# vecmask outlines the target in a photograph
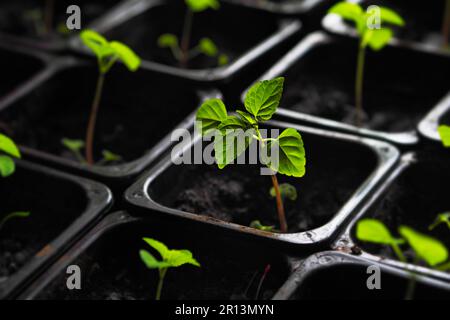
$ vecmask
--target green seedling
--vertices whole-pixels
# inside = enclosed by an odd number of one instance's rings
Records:
[[[77,159],[80,163],[84,164],[88,163],[82,154],[82,151],[85,146],[84,141],[80,140],[74,140],[66,138],[63,138],[61,142]],[[107,150],[103,150],[102,153],[103,158],[95,164],[100,166],[105,165],[109,163],[116,162],[123,160],[121,156]]]
[[[86,160],[89,165],[94,165],[93,146],[95,129],[105,78],[105,76],[117,61],[121,61],[130,71],[135,72],[139,67],[141,63],[141,60],[129,47],[122,43],[115,41],[108,42],[103,36],[92,30],[83,30],[80,35],[82,42],[96,55],[99,68],[99,72],[94,99],[92,103],[88,126],[86,136]]]
[[[440,225],[444,224],[445,225],[450,229],[450,213],[443,213],[438,215],[432,225],[429,226],[429,230],[431,231],[433,230]]]
[[[416,264],[420,261],[424,262],[430,267],[439,270],[450,270],[450,262],[448,262],[448,250],[440,241],[427,235],[418,232],[407,226],[400,226],[398,232],[402,238],[397,238],[393,236],[385,225],[381,221],[373,219],[365,219],[358,222],[356,230],[356,237],[361,241],[390,246],[399,260],[406,264],[407,260],[400,246],[406,244],[414,251],[415,255],[413,263]],[[406,298],[408,300],[412,299],[414,294],[416,279],[415,274],[411,274],[413,275],[407,289]]]
[[[0,155],[0,175],[3,177],[7,177],[11,175],[15,172],[15,163],[13,158],[21,158],[20,152],[13,140],[6,136],[0,133],[0,152],[5,153]]]
[[[258,220],[256,220],[251,222],[250,227],[259,230],[269,232],[274,232],[275,228],[275,226],[268,226],[262,225],[260,221]]]
[[[259,82],[250,88],[245,98],[245,111],[240,110],[235,114],[228,114],[224,103],[219,99],[211,99],[202,104],[196,115],[197,130],[203,136],[214,135],[214,149],[217,166],[221,169],[232,163],[255,141],[259,144],[261,152],[261,162],[272,171],[272,182],[277,202],[277,209],[281,232],[287,232],[288,226],[286,221],[281,190],[276,173],[300,178],[304,176],[306,161],[304,145],[301,135],[293,128],[286,129],[276,138],[263,138],[259,125],[271,119],[278,107],[283,92],[284,78],[279,78]],[[278,152],[278,158],[274,160],[271,156],[274,152]]]
[[[450,126],[444,125],[440,125],[438,128],[438,132],[442,142],[443,146],[447,148],[450,148]]]
[[[279,185],[281,195],[283,199],[283,200],[288,199],[292,201],[296,201],[298,197],[297,191],[295,187],[290,184],[286,183],[284,183]],[[271,197],[276,198],[276,191],[274,187],[272,187],[270,191],[270,193]]]
[[[9,221],[13,219],[22,218],[26,218],[30,216],[32,214],[29,212],[13,212],[15,213],[11,213],[6,216],[1,220],[0,221],[0,231],[2,230],[5,224]]]
[[[445,5],[443,22],[442,29],[443,45],[444,49],[449,47],[450,33],[450,0],[446,0]]]
[[[360,127],[363,121],[363,86],[364,76],[365,56],[366,48],[369,47],[374,51],[378,51],[384,48],[389,42],[393,36],[393,30],[383,25],[388,24],[399,26],[404,26],[404,21],[397,13],[390,9],[385,7],[378,7],[365,12],[359,4],[347,2],[340,2],[332,7],[329,11],[329,13],[340,15],[344,19],[349,20],[355,23],[357,32],[360,38],[357,61],[355,88],[355,101],[356,113],[355,124]],[[379,25],[376,25],[371,22],[377,21],[379,13]]]
[[[190,251],[186,250],[169,250],[166,245],[156,240],[149,238],[143,238],[143,240],[160,254],[162,260],[157,260],[152,254],[145,250],[140,250],[139,254],[141,259],[148,269],[158,269],[159,273],[159,280],[156,292],[156,300],[160,300],[165,277],[168,269],[171,268],[179,267],[183,265],[188,264],[198,267],[200,267],[200,265],[196,259],[195,259]]]
[[[219,2],[216,0],[185,0],[187,8],[181,42],[181,45],[176,35],[167,33],[161,35],[158,39],[158,46],[162,48],[169,48],[171,51],[175,59],[179,62],[181,67],[186,67],[188,61],[201,54],[211,57],[216,57],[219,67],[228,63],[228,59],[227,55],[219,53],[219,51],[215,43],[210,38],[202,38],[194,48],[190,49],[190,41],[192,29],[193,15],[196,13],[211,9],[218,10],[220,6]]]

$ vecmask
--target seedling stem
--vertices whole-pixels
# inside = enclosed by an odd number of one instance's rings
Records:
[[[277,177],[276,174],[272,174],[274,175],[271,175],[272,180],[272,184],[273,184],[276,196],[277,208],[278,216],[280,224],[280,229],[282,233],[286,233],[288,230],[288,226],[286,220],[283,202]]]
[[[446,48],[449,46],[450,34],[450,0],[446,0],[446,3],[444,13],[443,25],[442,29],[443,41],[443,47]]]
[[[46,0],[45,9],[45,15],[44,19],[45,23],[45,34],[49,34],[51,31],[53,26],[54,6],[54,1],[56,0]]]
[[[159,270],[159,278],[156,295],[156,300],[159,301],[161,297],[162,287],[163,289],[164,280],[166,273],[168,269],[166,268]]]
[[[363,121],[363,90],[364,76],[365,54],[365,48],[361,41],[358,52],[357,65],[356,75],[355,92],[356,102],[355,100],[356,106],[356,125],[361,128]]]
[[[180,66],[184,68],[186,65],[189,58],[189,51],[190,41],[192,29],[193,13],[191,9],[187,7],[186,11],[184,23],[183,33],[181,43],[181,55]]]
[[[103,71],[99,73],[97,82],[95,95],[91,109],[87,131],[86,136],[86,160],[90,166],[94,164],[93,145],[94,137],[96,122],[97,117],[103,89],[105,77],[105,73]]]

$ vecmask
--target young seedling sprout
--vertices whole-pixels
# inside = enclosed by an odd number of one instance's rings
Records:
[[[368,45],[373,51],[378,51],[384,48],[389,42],[393,36],[393,31],[385,26],[385,23],[398,26],[404,26],[404,20],[395,12],[389,8],[373,6],[366,13],[359,4],[347,2],[340,2],[332,7],[329,11],[329,13],[340,15],[344,19],[349,20],[354,22],[360,39],[357,58],[357,62],[355,86],[355,101],[356,113],[355,124],[361,128],[363,120],[363,87],[365,59],[365,52]]]
[[[413,263],[416,264],[420,261],[425,262],[429,267],[444,271],[450,269],[450,262],[448,262],[448,250],[440,241],[427,235],[418,232],[407,226],[400,226],[398,232],[402,238],[397,238],[393,236],[385,225],[381,221],[374,219],[364,219],[358,222],[356,230],[356,237],[361,241],[390,246],[399,260],[406,264],[407,260],[401,248],[401,245],[408,244],[415,254]],[[409,300],[413,298],[415,289],[416,279],[415,274],[413,274],[406,293],[405,299]]]
[[[446,225],[450,230],[450,213],[446,212],[448,213],[443,213],[438,215],[432,225],[430,225],[429,230],[431,231],[433,230],[440,225]]]
[[[13,158],[22,158],[19,150],[15,143],[8,137],[0,133],[0,151],[5,154],[0,154],[0,175],[4,178],[11,176],[15,171],[15,163]],[[5,216],[5,217],[0,220],[0,232],[4,226],[9,220],[17,218],[25,218],[30,216],[30,212],[15,212]]]
[[[85,145],[84,141],[80,140],[74,140],[66,138],[63,138],[61,142],[75,157],[80,163],[84,164],[88,163],[82,153],[82,149],[86,146]],[[121,156],[111,152],[112,151],[104,150],[102,152],[102,159],[95,164],[100,166],[104,165],[122,160]]]
[[[259,82],[250,88],[245,98],[245,111],[238,110],[236,114],[228,114],[224,103],[219,99],[211,99],[202,104],[196,115],[197,129],[202,136],[214,135],[214,149],[217,166],[221,169],[232,163],[255,141],[259,144],[261,155],[261,162],[272,171],[271,177],[277,204],[277,209],[281,232],[286,233],[288,229],[284,209],[282,191],[277,178],[277,173],[300,178],[304,176],[306,162],[305,151],[301,135],[293,128],[286,129],[276,138],[263,138],[258,125],[271,119],[278,107],[283,92],[284,78],[279,78]],[[273,153],[279,156],[272,157]]]
[[[228,57],[224,54],[220,54],[216,45],[210,38],[202,38],[195,48],[191,49],[190,48],[192,25],[194,13],[198,13],[210,9],[218,10],[220,6],[219,2],[216,0],[185,0],[186,6],[187,6],[186,11],[182,36],[180,45],[178,37],[173,34],[162,34],[158,39],[158,46],[162,48],[169,48],[171,51],[175,59],[179,62],[181,67],[185,68],[189,60],[192,59],[200,54],[203,54],[209,57],[217,57],[219,67],[228,63]]]
[[[86,162],[90,165],[94,165],[94,158],[93,149],[95,129],[106,74],[107,74],[117,61],[121,61],[130,71],[135,72],[139,67],[141,63],[141,59],[128,47],[122,43],[115,41],[108,42],[103,36],[92,30],[83,30],[80,36],[83,43],[96,55],[99,68],[99,73],[94,97],[91,108],[87,130],[85,144]]]
[[[162,259],[161,261],[157,260],[152,254],[145,250],[140,250],[139,254],[141,259],[148,269],[158,269],[159,273],[159,279],[157,288],[156,293],[156,300],[160,300],[165,277],[166,273],[169,268],[179,267],[183,265],[188,264],[198,267],[200,267],[200,265],[196,259],[195,259],[190,251],[186,250],[169,250],[166,245],[156,240],[149,238],[143,238],[144,241],[159,253]]]

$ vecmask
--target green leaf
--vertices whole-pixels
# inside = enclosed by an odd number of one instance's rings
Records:
[[[220,54],[218,58],[218,65],[221,66],[227,65],[229,62],[229,57],[225,54]]]
[[[265,149],[261,160],[271,169],[275,172],[289,176],[299,177],[303,177],[305,174],[306,159],[303,141],[301,136],[294,128],[288,128],[282,132],[282,134],[274,141],[269,141],[264,148]],[[278,159],[274,158],[277,156],[273,153],[274,149],[278,154]]]
[[[126,66],[130,71],[136,71],[139,67],[141,63],[141,60],[133,50],[124,44],[116,41],[111,41],[110,46],[114,51],[115,53]]]
[[[433,223],[429,228],[429,230],[433,230],[438,226],[445,223],[450,230],[450,213],[443,213],[438,215]]]
[[[218,126],[218,130],[220,130],[224,135],[226,132],[226,130],[233,130],[240,129],[245,130],[247,127],[247,122],[245,122],[242,118],[235,116],[231,115],[233,116],[227,116],[227,118],[221,122],[222,123]]]
[[[192,253],[188,250],[171,250],[170,257],[168,261],[169,264],[173,267],[177,267],[181,266],[185,264],[190,264],[195,266],[200,267],[200,265],[197,260],[193,257]]]
[[[140,250],[139,253],[141,260],[143,261],[147,268],[152,269],[161,269],[170,267],[170,263],[162,261],[158,261],[154,256],[145,250]]]
[[[280,77],[272,80],[267,80],[259,82],[252,86],[247,93],[245,99],[245,107],[247,111],[260,121],[265,121],[269,120],[276,111],[279,105],[283,92],[284,78]]]
[[[100,58],[105,55],[107,54],[111,54],[112,52],[108,45],[108,42],[103,36],[96,32],[92,30],[84,30],[80,33],[80,37],[83,43],[94,52],[97,57]]]
[[[11,157],[3,155],[0,155],[0,175],[5,178],[11,175],[15,172],[15,165],[14,161]]]
[[[185,0],[187,6],[194,12],[200,12],[210,8],[215,10],[219,9],[220,5],[218,1],[216,0]]]
[[[212,57],[216,56],[218,54],[218,50],[217,47],[211,39],[207,38],[202,38],[199,43],[198,48],[200,51],[201,52],[206,55]]]
[[[21,155],[19,150],[15,143],[14,144],[13,140],[6,136],[2,134],[0,134],[0,151],[2,151],[12,156],[17,158],[21,158]]]
[[[102,152],[103,158],[103,162],[110,162],[119,161],[123,158],[121,156],[112,152],[108,150],[103,150]]]
[[[154,239],[148,238],[143,238],[144,241],[157,251],[161,256],[163,260],[168,260],[170,257],[170,251],[167,247],[167,246],[160,242]]]
[[[371,30],[367,29],[367,30],[364,34],[362,42],[362,47],[366,47],[368,44],[372,50],[377,51],[378,51],[385,47],[389,42],[393,36],[393,34],[392,30],[388,29],[377,29]]]
[[[418,257],[426,262],[433,267],[444,262],[448,259],[448,252],[445,246],[441,242],[436,239],[418,232],[409,227],[405,226],[401,226],[399,229],[399,233],[405,238]]]
[[[328,13],[332,14],[336,14],[342,17],[343,19],[353,21],[357,27],[358,31],[361,35],[365,28],[365,14],[361,6],[357,4],[344,1],[336,4],[329,9]]]
[[[289,200],[293,201],[297,200],[298,196],[296,188],[290,184],[286,183],[282,183],[284,184],[280,184],[279,189],[280,187],[280,192],[281,196],[285,199],[289,199]],[[270,191],[270,193],[271,197],[275,198],[276,196],[275,188],[273,186]]]
[[[162,34],[158,39],[158,46],[162,48],[167,48],[165,47],[172,48],[176,47],[179,45],[178,42],[178,37],[173,34]]]
[[[217,129],[220,124],[228,117],[226,108],[223,102],[219,99],[210,99],[202,104],[198,111],[197,110],[196,119],[197,129],[200,134],[204,136],[212,132]]]
[[[438,132],[440,136],[442,142],[444,146],[444,147],[449,148],[450,146],[450,126],[444,125],[442,125],[438,127]]]
[[[68,149],[74,152],[80,152],[80,150],[84,148],[85,144],[85,142],[81,140],[76,140],[65,138],[64,137],[61,141],[64,146]]]
[[[391,245],[397,245],[403,243],[402,239],[397,239],[392,236],[390,232],[382,222],[374,219],[364,219],[359,221],[356,228],[356,235],[359,240],[378,244]]]
[[[7,222],[12,219],[19,218],[26,218],[30,216],[32,214],[29,212],[14,212],[9,214],[0,221],[0,230],[2,229],[6,222]]]
[[[404,26],[405,22],[401,16],[393,10],[389,8],[385,7],[379,7],[380,10],[382,23],[388,23],[394,25],[400,26]]]
[[[238,110],[237,111],[238,115],[248,124],[251,126],[253,126],[257,125],[257,123],[256,119],[252,117],[252,115],[244,111]]]
[[[256,220],[251,222],[250,227],[259,230],[269,232],[273,232],[275,228],[275,226],[266,226],[262,225],[260,221],[258,220]]]
[[[224,130],[217,130],[214,140],[214,146],[216,162],[219,168],[222,169],[226,166],[231,163],[243,153],[248,147],[252,142],[255,131],[254,129],[245,130],[243,129],[232,129]]]

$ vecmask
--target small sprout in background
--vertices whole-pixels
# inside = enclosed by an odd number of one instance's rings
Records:
[[[358,51],[355,87],[356,125],[362,127],[363,111],[363,86],[364,76],[365,54],[367,45],[374,51],[378,51],[384,48],[389,42],[393,36],[393,30],[382,25],[386,23],[398,26],[404,26],[405,22],[397,13],[390,9],[385,7],[378,7],[365,12],[359,4],[352,3],[343,1],[333,6],[328,13],[336,14],[347,20],[353,21],[360,38],[360,42]],[[380,26],[370,28],[370,22],[378,12],[380,15]]]
[[[66,138],[63,138],[61,142],[68,150],[72,152],[79,162],[83,164],[87,164],[86,160],[83,156],[81,151],[85,146],[84,141],[80,140],[74,140]],[[121,156],[107,150],[102,151],[103,158],[95,164],[99,166],[104,165],[113,162],[117,162],[122,160]]]
[[[450,0],[446,0],[446,2],[444,12],[444,16],[442,28],[443,46],[444,49],[449,48],[450,32]]]
[[[297,191],[295,187],[290,184],[286,183],[282,183],[284,184],[280,184],[280,192],[283,199],[288,199],[292,201],[296,201],[298,197]],[[270,193],[271,197],[276,198],[276,192],[274,187],[272,187],[270,191]]]
[[[171,51],[175,59],[180,62],[181,67],[186,67],[187,62],[200,54],[203,54],[210,57],[217,57],[218,66],[222,66],[228,63],[228,57],[224,54],[219,54],[219,51],[215,43],[210,38],[202,38],[199,42],[197,46],[189,50],[192,27],[193,13],[200,12],[210,9],[218,10],[220,6],[219,2],[216,0],[185,0],[187,7],[182,38],[180,43],[177,36],[173,34],[162,34],[158,39],[158,46],[162,48],[170,48]]]
[[[179,267],[183,265],[188,264],[198,267],[201,266],[193,256],[191,252],[187,250],[169,250],[166,245],[156,240],[149,238],[143,238],[144,241],[159,253],[162,259],[161,261],[157,260],[152,254],[145,250],[140,250],[139,254],[141,259],[148,269],[159,269],[159,280],[156,292],[156,300],[160,300],[165,276],[168,269],[174,267]]]
[[[447,225],[447,226],[450,230],[450,213],[443,213],[438,215],[432,225],[429,226],[429,230],[431,231],[435,229],[437,227],[442,224]]]
[[[280,230],[284,233],[288,231],[281,192],[276,173],[300,178],[304,176],[306,163],[305,151],[301,135],[293,128],[286,129],[276,138],[263,138],[258,126],[262,123],[271,119],[278,107],[282,96],[284,79],[280,78],[258,82],[250,88],[245,98],[245,111],[237,111],[237,115],[229,115],[223,102],[219,99],[211,99],[202,104],[197,112],[196,119],[197,131],[203,136],[214,134],[214,147],[217,166],[221,169],[234,162],[250,145],[253,141],[257,141],[262,151],[262,163],[273,172],[271,176],[277,202],[277,210],[280,223]],[[278,161],[272,161],[271,156],[272,150],[278,151]]]
[[[0,133],[0,152],[5,153],[0,155],[0,175],[5,178],[11,175],[15,172],[15,163],[13,158],[22,158],[19,150],[15,143],[8,137]]]
[[[450,261],[448,261],[448,250],[439,240],[424,234],[418,232],[407,226],[400,226],[398,231],[402,238],[400,239],[393,237],[385,225],[380,221],[373,219],[365,219],[358,222],[356,231],[356,235],[359,240],[372,243],[391,246],[399,260],[406,263],[407,261],[403,253],[400,248],[400,245],[407,244],[414,251],[415,255],[413,263],[416,264],[420,261],[424,262],[430,267],[442,271],[446,271],[450,270]],[[411,272],[412,276],[407,289],[405,299],[410,300],[413,298],[416,284],[416,275]]]
[[[14,212],[9,214],[2,219],[0,221],[0,231],[1,231],[6,223],[7,222],[10,220],[18,218],[26,218],[30,216],[32,214],[29,212]]]
[[[141,59],[128,47],[122,43],[115,41],[108,42],[103,36],[92,30],[85,30],[81,32],[80,37],[82,41],[97,57],[99,68],[99,72],[94,99],[92,104],[86,136],[86,160],[89,165],[94,165],[93,147],[96,122],[102,94],[104,84],[105,76],[117,61],[121,61],[130,71],[135,72],[139,67],[141,63]]]
[[[266,226],[262,225],[260,221],[258,220],[256,220],[251,222],[250,227],[259,230],[269,232],[273,232],[275,230],[275,226]]]
[[[449,148],[450,148],[450,126],[444,125],[440,125],[438,128],[438,132],[439,134],[444,147]]]

